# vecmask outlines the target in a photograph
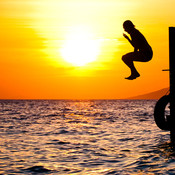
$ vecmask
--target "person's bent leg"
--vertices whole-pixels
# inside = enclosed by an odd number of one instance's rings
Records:
[[[131,75],[125,79],[129,79],[132,80],[140,76],[140,75],[136,69],[133,62],[136,56],[136,53],[134,52],[130,52],[132,53],[129,53],[123,56],[122,59],[125,64],[129,67],[131,71]]]

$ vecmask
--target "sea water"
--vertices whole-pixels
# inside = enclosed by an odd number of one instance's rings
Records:
[[[175,174],[175,154],[168,144],[169,138],[169,132],[160,130],[155,124],[153,114],[156,100],[65,100],[0,100],[0,174],[51,174],[55,175],[59,174],[96,175],[103,175],[148,174]]]

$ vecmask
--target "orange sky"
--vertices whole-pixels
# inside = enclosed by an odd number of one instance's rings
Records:
[[[142,94],[161,89],[169,86],[169,73],[160,71],[169,67],[168,34],[168,26],[175,26],[175,15],[174,10],[175,4],[174,0],[159,1],[145,0],[121,0],[54,0],[0,0],[0,19],[1,23],[0,28],[0,51],[1,55],[0,60],[0,98],[3,99],[119,99]],[[154,55],[152,61],[145,63],[134,63],[141,75],[138,79],[131,81],[123,79],[130,75],[130,71],[121,60],[122,55],[133,50],[133,49],[122,35],[124,31],[122,27],[123,22],[128,19],[132,20],[135,25],[146,37],[153,49]]]

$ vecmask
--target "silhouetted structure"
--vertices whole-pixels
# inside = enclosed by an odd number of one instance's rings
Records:
[[[169,62],[170,66],[170,122],[169,120],[170,126],[170,135],[172,144],[175,146],[175,27],[169,27],[169,56],[170,64]]]
[[[171,143],[174,149],[175,149],[175,48],[175,27],[169,27],[169,64],[170,70],[169,68],[170,74],[170,91],[169,95],[165,95],[158,100],[155,106],[154,111],[154,115],[155,121],[157,125],[160,129],[170,131],[170,135]],[[166,107],[168,103],[170,103],[170,107],[169,105],[170,111],[170,115],[166,115],[165,110]]]
[[[146,62],[151,60],[153,55],[152,49],[150,45],[148,43],[144,36],[140,33],[140,31],[136,29],[132,22],[129,20],[128,20],[124,22],[123,25],[124,30],[129,34],[130,34],[131,39],[125,34],[122,35],[130,42],[130,43],[134,48],[134,52],[127,53],[127,54],[122,57],[123,62],[129,67],[131,71],[131,75],[125,79],[131,80],[135,79],[140,76],[140,75],[134,65],[133,61]]]

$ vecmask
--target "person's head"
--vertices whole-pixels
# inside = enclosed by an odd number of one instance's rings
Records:
[[[123,27],[126,32],[130,33],[135,27],[133,23],[129,20],[127,20],[123,23]]]

